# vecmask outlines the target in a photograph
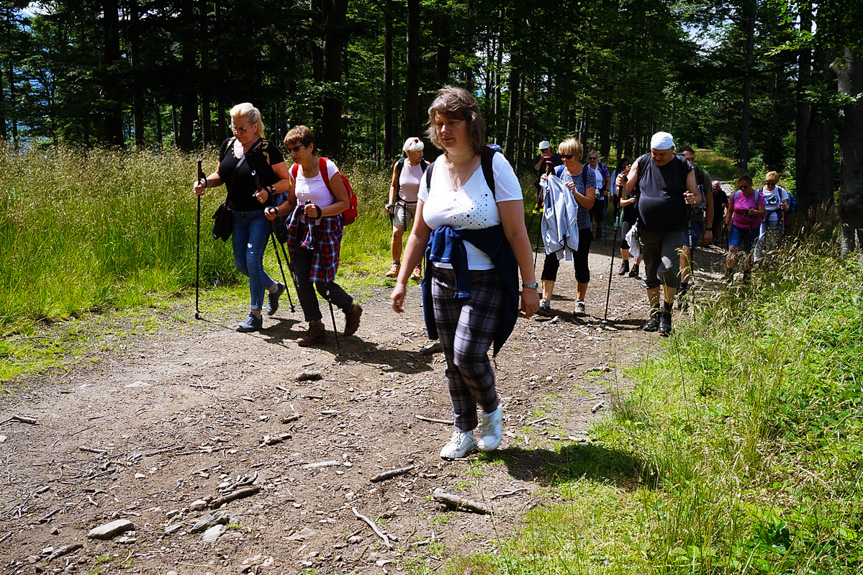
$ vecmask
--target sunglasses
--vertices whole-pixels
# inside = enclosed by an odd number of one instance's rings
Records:
[[[301,149],[305,148],[305,145],[297,145],[299,146],[289,147],[288,146],[287,151],[290,153],[296,153],[300,151]]]
[[[591,161],[598,160],[598,157],[589,157],[590,162]]]
[[[231,125],[230,128],[232,132],[237,133],[243,134],[247,132],[248,131],[248,127],[242,126],[237,126]]]
[[[741,185],[740,188],[741,190],[750,189],[750,186],[748,185]]]
[[[574,156],[570,154],[562,154],[562,153],[558,155],[564,160],[568,160],[573,158]]]

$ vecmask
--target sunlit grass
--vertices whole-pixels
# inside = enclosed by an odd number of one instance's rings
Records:
[[[861,378],[863,371],[863,265],[857,260],[839,260],[836,238],[821,231],[804,241],[789,239],[776,270],[759,269],[750,285],[732,288],[694,307],[694,321],[676,323],[676,332],[661,354],[633,369],[636,389],[612,403],[612,415],[591,428],[592,445],[563,445],[542,469],[562,503],[546,503],[527,514],[517,535],[500,542],[500,553],[455,558],[441,572],[448,573],[562,574],[567,573],[817,573],[854,574],[863,571],[863,432]]]

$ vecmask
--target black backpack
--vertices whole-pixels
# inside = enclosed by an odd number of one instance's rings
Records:
[[[492,192],[494,198],[496,194],[495,189],[495,184],[493,172],[493,163],[494,155],[499,152],[486,145],[481,149],[481,167],[487,185]],[[430,189],[431,177],[435,162],[431,162],[425,170],[426,186]]]

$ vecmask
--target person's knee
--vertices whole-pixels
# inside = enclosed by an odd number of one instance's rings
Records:
[[[454,352],[454,364],[459,370],[463,377],[470,380],[478,380],[483,378],[488,372],[490,365],[486,354],[481,354],[471,353],[456,349]]]

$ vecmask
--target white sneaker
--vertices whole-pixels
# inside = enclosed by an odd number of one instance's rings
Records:
[[[466,432],[455,430],[450,440],[442,449],[440,455],[444,459],[451,459],[463,457],[476,448],[477,444],[472,431]]]
[[[574,313],[575,316],[582,316],[586,315],[586,311],[585,304],[584,300],[577,300],[576,303]]]
[[[499,406],[496,410],[489,414],[482,412],[480,414],[480,423],[479,430],[480,438],[477,442],[478,449],[482,451],[490,451],[494,450],[500,445],[502,438],[502,410]]]

